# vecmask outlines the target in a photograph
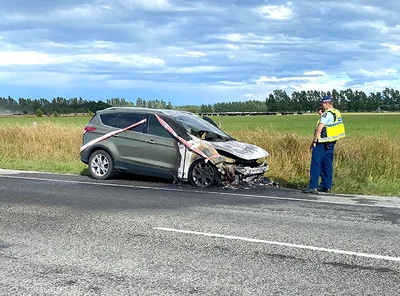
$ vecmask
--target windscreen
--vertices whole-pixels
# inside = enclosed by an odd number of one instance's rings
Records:
[[[205,133],[211,138],[208,140],[221,140],[225,141],[232,140],[230,136],[219,129],[215,126],[203,119],[193,113],[185,112],[170,110],[162,110],[166,113],[173,118],[178,122],[184,126],[189,132],[198,137],[201,138],[202,134]]]

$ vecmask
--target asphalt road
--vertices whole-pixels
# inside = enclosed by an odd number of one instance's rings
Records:
[[[238,189],[228,188],[195,189],[186,185],[179,187],[175,184],[125,178],[101,182],[82,176],[29,173],[0,170],[0,295],[400,295],[400,198],[332,195],[304,195],[298,191],[269,188]]]

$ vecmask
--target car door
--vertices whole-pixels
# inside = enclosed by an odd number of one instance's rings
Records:
[[[114,136],[112,140],[114,144],[117,151],[116,163],[119,169],[130,171],[137,166],[143,165],[143,159],[142,155],[143,149],[143,131],[145,125],[141,124],[137,126],[120,133]],[[118,129],[122,129],[139,122],[144,118],[144,114],[142,113],[122,112],[118,120],[117,127]],[[138,170],[136,173],[140,173]],[[135,168],[133,172],[135,173]]]
[[[180,156],[177,139],[162,126],[154,114],[149,114],[147,118],[146,127],[145,125],[146,130],[143,134],[143,139],[144,143],[143,150],[143,160],[152,168],[157,170],[157,169],[177,172],[180,162]]]

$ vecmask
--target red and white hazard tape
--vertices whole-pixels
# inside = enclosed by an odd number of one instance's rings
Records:
[[[219,156],[219,154],[213,155],[211,158],[206,155],[200,150],[199,149],[182,138],[162,119],[159,115],[155,114],[156,117],[162,126],[177,139],[188,148],[193,151],[207,160],[207,161]],[[109,138],[120,133],[135,127],[146,122],[146,119],[144,119],[127,127],[126,128],[113,131],[93,140],[82,146],[81,145],[80,152],[81,152],[89,147],[93,145]]]
[[[82,146],[81,145],[80,152],[81,152],[87,148],[99,142],[107,139],[113,136],[130,129],[135,127],[146,122],[146,119],[144,119],[127,127],[126,128],[117,130],[106,134],[100,137],[93,140]]]
[[[162,126],[176,138],[187,147],[191,150],[203,157],[207,160],[210,160],[210,158],[197,148],[193,145],[188,142],[179,136],[159,115],[155,114],[156,117]]]

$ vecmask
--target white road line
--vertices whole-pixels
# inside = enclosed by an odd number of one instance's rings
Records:
[[[373,254],[364,253],[349,251],[327,248],[311,246],[294,244],[287,243],[281,242],[256,239],[241,237],[225,235],[184,230],[168,228],[160,227],[155,227],[154,230],[158,230],[172,232],[189,234],[227,239],[244,241],[256,243],[261,243],[265,244],[282,246],[286,247],[302,249],[332,253],[354,256],[391,261],[400,262],[400,257],[396,257],[388,256]]]
[[[51,179],[43,178],[35,178],[25,177],[13,175],[4,175],[0,174],[0,178],[20,179],[29,180],[35,180],[52,182],[67,183],[76,184],[95,185],[100,186],[119,187],[128,188],[145,189],[165,191],[197,193],[212,195],[233,196],[252,198],[256,198],[285,201],[304,202],[322,204],[344,205],[348,206],[348,205],[360,207],[370,207],[389,208],[400,209],[400,206],[395,206],[379,204],[357,204],[350,202],[337,201],[327,200],[320,200],[308,199],[304,198],[282,197],[273,196],[257,195],[228,192],[203,191],[195,190],[188,190],[177,188],[166,188],[146,186],[136,185],[131,185],[117,184],[94,182],[79,181],[67,180]]]

